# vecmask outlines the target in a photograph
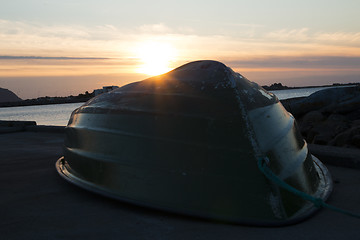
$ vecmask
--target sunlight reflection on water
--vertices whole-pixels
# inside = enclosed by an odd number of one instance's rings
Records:
[[[74,110],[85,103],[71,103],[67,104],[58,104],[46,105],[24,106],[14,107],[0,108],[0,120],[11,120],[32,121],[36,121],[38,125],[55,125],[62,126],[67,125],[67,123],[73,110]]]
[[[331,88],[333,87],[320,87],[316,88],[309,88],[293,89],[277,90],[269,91],[275,94],[280,100],[288,99],[289,98],[304,97],[308,96],[315,92],[325,89]]]

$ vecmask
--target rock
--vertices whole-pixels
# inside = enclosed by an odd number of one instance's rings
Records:
[[[343,122],[347,120],[346,116],[336,113],[333,113],[329,115],[327,119],[327,121],[336,123],[337,122]]]
[[[331,141],[330,141],[329,145],[345,147],[354,147],[359,148],[360,146],[359,142],[360,132],[360,126],[355,126],[357,127],[353,127],[339,134]]]
[[[24,128],[28,126],[32,126],[36,125],[36,122],[34,121],[12,121],[0,120],[0,126],[3,127],[19,127]]]
[[[32,126],[36,126],[36,122],[34,121],[10,121],[0,120],[0,133],[7,133],[14,132],[23,131],[27,128],[26,127]]]
[[[323,163],[337,166],[353,168],[354,169],[360,169],[360,151],[359,149],[355,149],[331,146],[324,146],[312,144],[309,144],[308,146],[311,153],[313,154],[320,159]]]
[[[360,119],[352,121],[352,127],[360,126]]]
[[[350,132],[346,131],[346,132],[341,133],[336,136],[333,140],[329,142],[329,145],[341,147],[345,146],[347,142],[350,137]]]
[[[299,119],[300,130],[302,134],[309,143],[319,144],[322,145],[326,145],[330,142],[339,134],[349,129],[350,125],[347,120],[345,116],[338,114],[332,114],[327,118],[319,111],[312,111],[304,115],[305,116]]]
[[[332,135],[337,135],[344,131],[345,131],[350,128],[351,125],[348,122],[346,117],[342,115],[334,113],[333,112],[326,120],[326,124],[329,130],[330,131],[334,134]]]
[[[351,87],[346,87],[332,88],[326,89],[316,92],[305,98],[300,100],[291,102],[288,107],[294,116],[298,117],[303,115],[309,112],[317,110],[323,112],[337,112],[342,113],[354,111],[354,110],[359,108],[360,102],[360,86],[355,86]]]
[[[360,124],[360,85],[356,86],[350,87],[331,88],[320,91],[313,94],[308,97],[300,99],[293,99],[284,102],[284,106],[296,117],[300,131],[307,142],[322,145],[329,145],[346,147],[359,148]]]
[[[314,126],[315,125],[320,122],[324,119],[324,117],[322,113],[318,111],[312,111],[308,113],[305,116],[299,120],[300,129],[301,133],[303,133],[307,132],[313,128]]]
[[[313,139],[309,139],[311,143],[323,145],[326,145],[339,133],[332,122],[330,121],[326,121],[326,122],[315,125],[310,133],[311,134],[313,134]]]
[[[360,120],[360,107],[359,105],[358,109],[351,112],[349,112],[345,114],[348,119],[348,120],[353,122],[357,120]]]
[[[352,112],[359,109],[360,105],[360,94],[359,96],[345,102],[340,103],[334,107],[333,112],[341,113],[345,113]]]
[[[282,104],[286,110],[294,115],[295,115],[294,112],[296,111],[292,110],[293,105],[294,106],[295,106],[301,101],[307,97],[296,97],[294,98],[285,99],[281,100],[281,102]]]
[[[351,144],[357,147],[358,148],[360,148],[360,135],[356,135],[352,137],[351,140]]]
[[[9,90],[8,89],[0,88],[0,102],[14,102],[21,101],[23,100],[16,95],[16,94]]]
[[[318,134],[320,135],[316,135],[313,140],[312,143],[315,144],[323,145],[327,145],[330,140],[332,139],[330,134]]]
[[[312,111],[308,113],[302,118],[303,123],[317,123],[322,121],[323,119],[324,121],[324,116],[321,112],[317,111]]]

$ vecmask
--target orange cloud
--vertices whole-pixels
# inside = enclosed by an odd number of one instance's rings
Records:
[[[113,81],[113,85],[121,85],[130,81],[142,79],[146,77],[135,73],[142,63],[137,50],[142,42],[156,42],[160,44],[168,44],[174,47],[177,54],[170,61],[170,67],[174,68],[192,60],[207,59],[219,60],[261,84],[268,84],[281,81],[285,84],[292,85],[301,85],[312,81],[331,82],[340,80],[346,82],[356,80],[360,73],[358,69],[360,53],[360,32],[313,32],[310,28],[290,29],[282,29],[270,32],[261,32],[265,30],[262,26],[249,25],[243,26],[238,24],[245,32],[237,34],[200,35],[186,26],[182,28],[173,29],[162,23],[143,25],[133,29],[120,29],[111,25],[105,25],[89,27],[72,25],[59,25],[51,26],[27,22],[0,20],[0,53],[14,58],[0,57],[0,79],[3,87],[14,86],[11,81],[20,81],[19,78],[27,78],[37,84],[41,83],[33,79],[40,76],[42,80],[54,78],[72,79],[69,84],[75,79],[79,81],[76,88],[80,91],[88,86],[87,77],[94,79],[98,76],[102,76],[103,82],[93,82],[91,87],[98,86]],[[40,85],[38,91],[40,95],[51,95]],[[28,56],[42,56],[37,58]]]

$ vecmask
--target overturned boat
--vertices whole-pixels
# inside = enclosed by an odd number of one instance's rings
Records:
[[[56,166],[60,175],[70,182],[86,189],[125,201],[168,211],[228,222],[256,225],[280,225],[296,223],[311,215],[317,208],[311,203],[281,188],[266,178],[256,164],[259,158],[264,158],[269,169],[284,182],[305,193],[324,200],[329,196],[332,188],[331,178],[325,166],[308,151],[307,145],[299,133],[293,116],[286,111],[275,96],[219,62],[213,61],[196,61],[184,65],[168,73],[130,84],[110,92],[95,97],[73,112],[66,128],[66,136],[64,146],[64,156],[57,161]]]

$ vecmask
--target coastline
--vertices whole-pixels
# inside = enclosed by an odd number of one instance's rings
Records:
[[[265,85],[266,86],[262,86],[265,90],[270,91],[277,90],[281,90],[298,89],[316,88],[321,88],[336,87],[353,86],[359,85],[360,83],[349,83],[343,84],[337,83],[325,85],[306,86],[294,87],[292,87],[284,86],[280,83],[275,83],[269,86]]]
[[[44,105],[56,104],[73,103],[79,103],[86,102],[95,96],[93,93],[91,94],[79,94],[78,96],[56,97],[41,97],[34,99],[28,99],[20,101],[12,102],[0,102],[0,108],[7,107],[25,106]],[[270,86],[262,86],[265,90],[270,91],[277,91],[297,89],[321,88],[346,87],[349,86],[356,86],[360,85],[360,83],[337,84],[317,86],[310,86],[292,87],[284,86],[280,83],[278,84],[273,84]]]
[[[92,98],[93,97],[79,97],[81,98],[75,97],[70,97],[48,98],[44,97],[46,98],[32,99],[24,100],[17,102],[4,102],[0,103],[0,108],[10,107],[27,106],[45,105],[58,104],[75,103],[79,103],[86,102]]]

